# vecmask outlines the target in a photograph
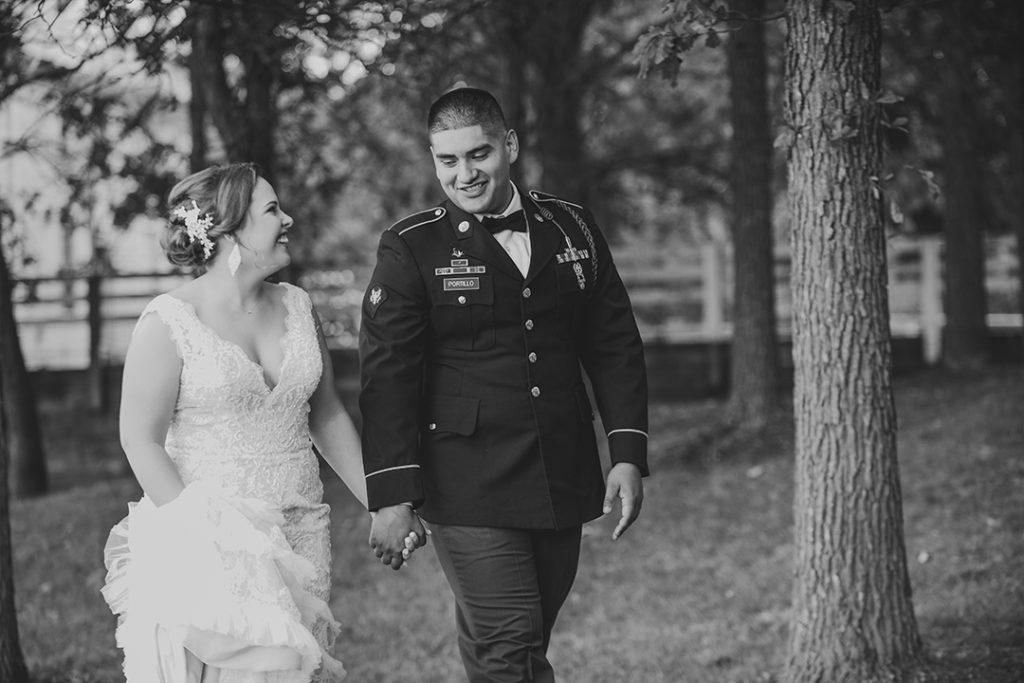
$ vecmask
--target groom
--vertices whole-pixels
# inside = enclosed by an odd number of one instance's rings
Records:
[[[435,172],[448,201],[399,221],[382,235],[375,269],[363,303],[360,339],[364,462],[370,510],[375,511],[369,540],[381,562],[399,568],[406,536],[414,530],[423,538],[417,511],[429,523],[436,552],[455,597],[460,652],[470,682],[554,681],[546,654],[553,624],[574,580],[579,560],[582,524],[610,511],[618,499],[622,514],[611,538],[616,539],[638,518],[643,496],[642,477],[647,475],[647,384],[642,346],[629,301],[604,238],[587,209],[541,192],[522,193],[509,179],[520,148],[516,132],[508,129],[497,101],[486,91],[463,87],[443,94],[430,108],[427,122]],[[593,415],[580,368],[588,374],[607,433],[612,467],[604,479],[593,428]]]

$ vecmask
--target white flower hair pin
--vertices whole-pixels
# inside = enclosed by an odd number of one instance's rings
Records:
[[[203,213],[195,200],[191,200],[192,208],[188,208],[184,205],[179,205],[172,213],[173,217],[182,219],[185,225],[187,234],[193,244],[197,242],[202,246],[204,253],[204,260],[209,260],[213,254],[214,245],[208,235],[208,231],[213,227],[214,220],[212,215]]]

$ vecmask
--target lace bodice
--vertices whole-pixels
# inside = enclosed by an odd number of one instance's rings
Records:
[[[229,494],[259,498],[283,508],[320,503],[322,488],[308,428],[309,398],[320,380],[322,365],[310,299],[303,290],[284,283],[283,303],[287,313],[282,341],[283,361],[278,383],[271,389],[264,377],[263,368],[248,357],[239,345],[225,340],[199,319],[192,304],[165,293],[152,300],[139,318],[154,312],[167,325],[183,363],[176,405],[166,440],[166,449],[186,484],[198,479],[216,481]]]

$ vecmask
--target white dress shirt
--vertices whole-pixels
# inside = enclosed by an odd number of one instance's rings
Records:
[[[531,246],[529,234],[529,223],[527,219],[527,232],[522,232],[507,230],[494,233],[494,237],[505,250],[525,278],[529,270],[531,255]],[[523,209],[520,193],[514,183],[512,183],[513,194],[509,205],[499,214],[475,214],[478,220],[482,219],[485,215],[493,217],[504,217]]]

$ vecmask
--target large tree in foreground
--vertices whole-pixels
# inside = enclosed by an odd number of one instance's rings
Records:
[[[874,188],[882,163],[879,131],[880,25],[878,0],[808,2],[787,0],[786,114],[793,136],[788,163],[791,221],[796,443],[795,578],[786,681],[790,683],[903,681],[921,660],[922,648],[913,611],[904,544],[891,364],[884,221]]]

